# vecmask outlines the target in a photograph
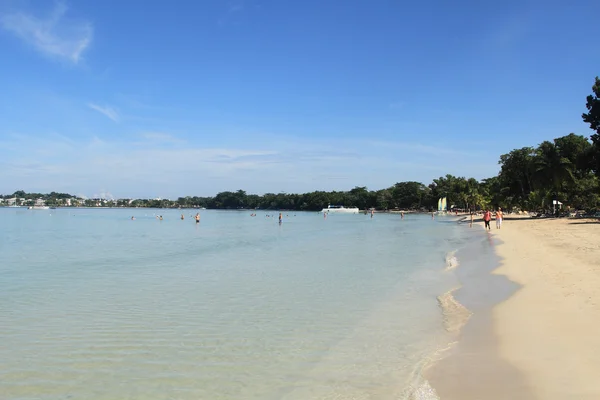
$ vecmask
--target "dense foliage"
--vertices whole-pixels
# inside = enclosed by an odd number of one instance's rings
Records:
[[[498,176],[480,181],[473,178],[457,177],[449,175],[435,179],[428,186],[418,182],[400,182],[386,189],[371,191],[364,187],[356,187],[352,190],[327,192],[319,191],[301,194],[269,193],[262,195],[248,194],[243,190],[222,192],[213,197],[181,197],[176,200],[124,199],[117,200],[79,199],[67,194],[53,192],[49,194],[17,192],[1,198],[6,199],[16,199],[17,204],[31,205],[37,200],[43,200],[47,205],[70,206],[145,207],[165,208],[170,207],[202,207],[214,209],[280,209],[313,211],[320,210],[329,204],[355,206],[363,209],[374,208],[382,210],[397,209],[430,210],[437,208],[437,202],[440,197],[446,197],[449,208],[472,210],[499,206],[506,209],[547,210],[552,209],[552,200],[558,200],[568,207],[575,209],[597,209],[600,205],[600,80],[596,77],[592,95],[588,96],[586,106],[588,112],[581,116],[594,132],[589,140],[584,136],[571,134],[541,143],[536,147],[524,147],[500,156],[500,170]]]
[[[589,123],[591,129],[596,132],[591,137],[593,147],[590,152],[590,155],[588,159],[589,167],[595,171],[596,175],[600,177],[600,80],[597,76],[595,79],[595,83],[592,88],[593,93],[587,97],[586,107],[589,113],[583,113],[582,117],[585,123]]]

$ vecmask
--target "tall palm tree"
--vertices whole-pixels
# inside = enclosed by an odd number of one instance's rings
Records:
[[[569,159],[562,157],[554,143],[546,141],[541,143],[537,150],[537,154],[535,162],[536,170],[535,168],[536,176],[537,188],[552,190],[557,196],[565,184],[569,184],[574,182],[574,165]]]

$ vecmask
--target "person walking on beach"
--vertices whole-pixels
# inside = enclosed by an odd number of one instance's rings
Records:
[[[483,217],[484,221],[484,228],[486,228],[489,230],[491,230],[490,224],[491,218],[491,212],[488,210],[486,210]]]
[[[470,221],[470,227],[472,228],[474,220],[474,215],[472,211],[471,210]]]
[[[496,220],[496,227],[497,229],[501,229],[501,226],[503,218],[503,213],[501,208],[499,207],[495,214]]]

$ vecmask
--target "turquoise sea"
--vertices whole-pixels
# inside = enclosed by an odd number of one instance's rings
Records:
[[[456,275],[446,267],[455,260],[449,255],[468,246],[474,232],[454,222],[452,218],[408,215],[402,220],[399,215],[330,215],[326,220],[321,213],[284,212],[281,226],[263,210],[252,218],[249,211],[201,211],[201,224],[196,224],[191,217],[197,210],[93,209],[28,210],[0,208],[0,389],[1,399],[432,399],[437,398],[420,375],[422,367],[454,338],[446,330],[437,297],[458,285]]]

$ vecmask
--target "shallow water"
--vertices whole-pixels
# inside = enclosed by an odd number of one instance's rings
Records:
[[[456,277],[447,268],[448,254],[467,246],[471,232],[448,219],[407,214],[402,221],[398,215],[331,215],[326,219],[319,213],[285,213],[282,224],[260,212],[256,218],[244,211],[202,211],[201,224],[195,224],[190,216],[197,211],[183,210],[186,220],[179,220],[180,211],[141,209],[130,210],[86,209],[33,210],[0,209],[0,361],[0,393],[11,399],[93,398],[98,399],[429,399],[434,395],[419,375],[423,364],[450,340],[436,297],[456,286]],[[156,220],[155,213],[163,214],[164,221]]]

